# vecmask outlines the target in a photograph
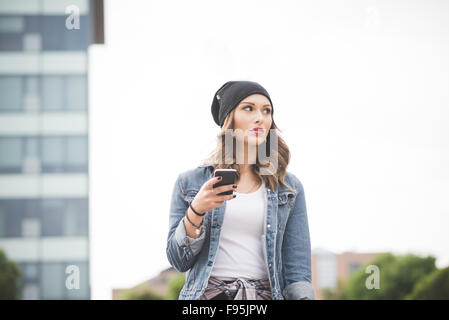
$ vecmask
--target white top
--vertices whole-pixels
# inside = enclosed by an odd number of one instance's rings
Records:
[[[268,275],[264,259],[262,237],[264,233],[265,221],[266,200],[264,181],[257,191],[248,194],[233,192],[238,196],[226,202],[226,208],[218,247],[213,267],[210,275],[223,280],[231,280],[236,278],[253,279],[267,279]]]

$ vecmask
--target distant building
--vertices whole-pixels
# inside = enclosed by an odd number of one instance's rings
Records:
[[[103,0],[0,0],[0,245],[10,259],[18,263],[22,272],[23,289],[21,293],[21,299],[90,299],[89,200],[88,140],[89,135],[88,80],[88,49],[91,43],[103,43]],[[79,278],[79,289],[76,285]]]
[[[316,299],[322,299],[321,290],[324,289],[335,289],[337,285],[338,281],[346,282],[349,278],[351,274],[365,264],[375,259],[380,253],[363,253],[345,252],[340,254],[336,254],[330,251],[322,249],[315,249],[312,253],[312,279],[315,289],[315,295]]]
[[[151,279],[131,288],[125,289],[112,289],[112,300],[118,300],[121,294],[125,291],[134,291],[137,293],[141,291],[147,290],[149,289],[155,293],[160,296],[166,296],[169,283],[172,278],[180,274],[182,274],[172,267],[169,267],[161,272],[159,275]]]
[[[333,252],[323,249],[316,249],[312,251],[312,282],[314,286],[315,294],[315,299],[322,299],[321,294],[321,289],[332,289],[336,287],[337,279],[337,261],[336,263],[337,256]]]

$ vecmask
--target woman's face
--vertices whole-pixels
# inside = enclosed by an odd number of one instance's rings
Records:
[[[243,138],[245,143],[249,145],[258,145],[265,141],[272,123],[272,110],[270,102],[264,95],[258,94],[254,94],[243,99],[235,109],[234,118],[234,127],[236,138],[241,139]],[[260,128],[261,130],[257,131],[253,129]]]

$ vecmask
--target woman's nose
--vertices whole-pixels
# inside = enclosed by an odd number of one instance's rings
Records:
[[[263,113],[259,111],[257,112],[256,113],[255,119],[258,121],[262,121],[263,119]]]

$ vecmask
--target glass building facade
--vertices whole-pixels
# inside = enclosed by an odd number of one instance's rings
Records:
[[[1,0],[0,5],[0,248],[4,250],[8,258],[19,265],[22,274],[21,299],[90,299],[89,250],[89,226],[88,79],[88,46],[93,43],[103,43],[103,2],[94,0]],[[80,287],[68,285],[68,278],[75,276]],[[79,17],[79,28],[74,24]],[[78,272],[72,273],[74,267]]]

